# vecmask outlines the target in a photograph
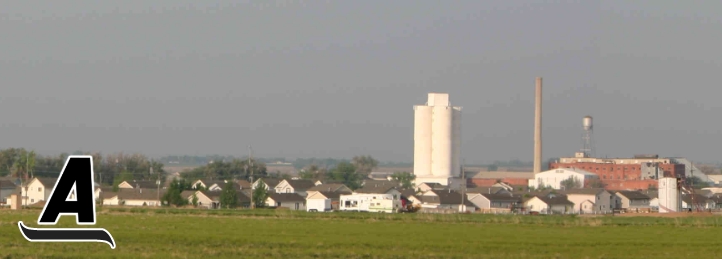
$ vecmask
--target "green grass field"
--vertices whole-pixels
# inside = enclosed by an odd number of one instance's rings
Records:
[[[5,258],[717,258],[722,257],[722,217],[687,218],[615,217],[586,218],[570,216],[523,216],[407,214],[345,213],[312,213],[271,210],[254,210],[109,209],[98,208],[98,227],[105,227],[116,239],[117,247],[114,251],[105,243],[32,243],[25,240],[18,229],[17,222],[21,220],[28,226],[35,227],[40,210],[0,210],[0,254]],[[60,227],[75,227],[75,217],[63,216],[60,221]]]

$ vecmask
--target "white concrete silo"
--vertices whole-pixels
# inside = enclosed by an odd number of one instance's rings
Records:
[[[677,181],[677,178],[665,177],[658,180],[658,193],[659,209],[659,213],[664,213],[677,212],[681,211],[682,203],[681,199],[681,195]]]
[[[460,155],[461,149],[461,107],[453,107],[453,115],[452,120],[453,130],[452,134],[453,138],[452,149],[452,177],[461,177],[461,153]]]
[[[414,174],[418,176],[424,176],[431,175],[431,130],[432,114],[431,107],[424,105],[414,106],[414,167]]]
[[[452,170],[453,152],[452,146],[453,142],[453,109],[448,106],[433,106],[432,123],[432,174],[437,177],[451,177]]]
[[[414,106],[415,111],[414,134],[414,173],[417,184],[425,182],[435,182],[444,185],[448,185],[452,182],[450,178],[461,176],[460,168],[461,124],[461,107],[455,107],[450,105],[448,93],[429,93],[427,105],[418,105]]]

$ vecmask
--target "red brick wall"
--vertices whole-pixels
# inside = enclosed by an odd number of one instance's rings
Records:
[[[648,189],[650,185],[657,189],[658,185],[658,181],[656,180],[608,180],[604,182],[606,185],[605,189],[612,190],[624,190],[628,189],[637,190],[637,189],[646,190]]]

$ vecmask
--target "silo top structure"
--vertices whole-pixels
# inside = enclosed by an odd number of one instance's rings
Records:
[[[590,116],[585,116],[583,119],[583,129],[586,130],[591,130],[593,127],[592,121],[592,117]]]

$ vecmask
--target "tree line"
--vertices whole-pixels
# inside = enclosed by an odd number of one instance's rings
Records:
[[[47,156],[39,155],[34,151],[30,151],[23,148],[8,148],[0,150],[0,176],[5,177],[9,177],[26,181],[36,177],[48,177],[53,178],[58,177],[65,164],[67,158],[71,155],[91,155],[93,158],[93,170],[95,174],[95,180],[102,184],[109,185],[127,180],[156,180],[160,177],[162,181],[165,172],[162,163],[150,159],[144,155],[140,154],[131,154],[117,153],[104,155],[99,152],[93,152],[77,151],[73,153],[63,153],[53,156]],[[150,172],[152,166],[153,174]]]

